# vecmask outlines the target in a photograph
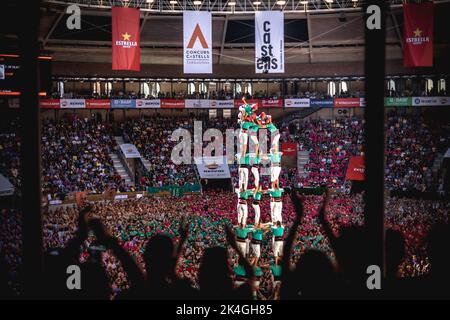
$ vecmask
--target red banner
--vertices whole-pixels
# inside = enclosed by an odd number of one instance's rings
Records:
[[[297,156],[297,143],[293,143],[289,142],[290,143],[282,143],[281,146],[281,150],[283,154],[283,156]]]
[[[431,67],[433,63],[433,2],[425,2],[421,4],[403,4],[404,22],[404,67]]]
[[[264,108],[279,107],[283,107],[283,99],[262,99],[260,103],[260,107]]]
[[[352,156],[350,159],[347,170],[346,175],[346,180],[354,180],[363,181],[365,178],[365,164],[364,157],[362,156]]]
[[[86,100],[86,108],[91,109],[110,109],[111,107],[111,101],[109,100]]]
[[[361,105],[361,103],[360,98],[335,98],[334,101],[334,106],[337,107],[360,107]]]
[[[112,7],[112,70],[125,70],[140,71],[140,10],[135,8],[121,7]]]
[[[40,108],[45,109],[59,109],[60,107],[60,100],[58,99],[45,99],[39,101],[40,107]]]
[[[161,104],[161,108],[185,108],[185,102],[184,100],[166,99],[161,99],[160,106]]]
[[[234,106],[235,108],[239,108],[242,104],[243,106],[243,101],[239,99],[235,99],[237,100],[234,100]],[[248,104],[252,105],[253,104],[258,104],[259,107],[260,105],[259,100],[257,99],[248,99],[250,100],[246,100]]]

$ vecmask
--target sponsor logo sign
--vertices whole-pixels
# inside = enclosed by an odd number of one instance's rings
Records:
[[[91,109],[107,109],[111,108],[111,100],[86,100],[86,108]]]
[[[185,100],[167,99],[161,99],[161,108],[185,108]]]
[[[114,108],[135,108],[136,106],[136,100],[132,99],[115,99],[111,100],[111,107]]]
[[[147,100],[139,99],[137,100],[136,101],[136,108],[159,108],[161,107],[161,103],[159,99],[155,99]]]
[[[334,106],[342,108],[343,107],[359,107],[361,106],[361,102],[360,98],[335,98],[334,101]]]
[[[86,103],[85,99],[61,99],[60,102],[60,106],[62,109],[66,108],[73,109],[84,108],[86,107]]]
[[[310,99],[308,98],[303,98],[301,99],[285,99],[284,102],[284,106],[287,108],[295,108],[310,107]]]

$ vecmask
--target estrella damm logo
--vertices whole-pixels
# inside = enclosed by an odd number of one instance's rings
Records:
[[[424,43],[428,43],[430,40],[428,36],[424,36],[423,34],[423,30],[417,27],[413,32],[413,36],[411,37],[407,37],[406,39],[406,43],[410,43],[416,45],[420,45]]]
[[[136,41],[132,41],[132,35],[128,34],[128,32],[125,32],[125,33],[121,35],[123,39],[124,40],[117,40],[115,44],[117,45],[115,46],[120,46],[124,48],[129,48],[138,46]]]

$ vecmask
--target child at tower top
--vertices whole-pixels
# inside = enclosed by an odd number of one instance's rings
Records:
[[[271,151],[278,151],[278,144],[280,137],[279,131],[272,121],[272,116],[265,113],[266,112],[261,112],[261,114],[260,115],[256,117],[256,123],[258,124],[259,128],[266,128],[271,133],[272,137]]]
[[[248,136],[248,132],[255,124],[256,116],[257,118],[256,112],[258,108],[258,104],[251,104],[253,105],[248,104],[245,98],[241,98],[244,104],[239,107],[238,124],[240,125],[239,140],[241,157],[244,157],[247,151]]]

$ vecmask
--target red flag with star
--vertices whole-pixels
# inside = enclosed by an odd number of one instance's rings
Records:
[[[112,70],[125,70],[140,71],[140,9],[124,7],[112,7]]]
[[[421,4],[403,4],[404,20],[404,67],[431,67],[433,63],[433,2],[426,2]]]

